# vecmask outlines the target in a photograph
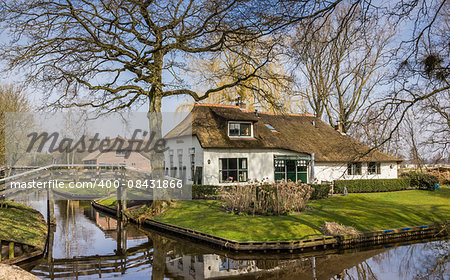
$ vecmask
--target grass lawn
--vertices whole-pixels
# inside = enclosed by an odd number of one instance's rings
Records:
[[[326,222],[334,222],[353,227],[360,231],[370,231],[409,226],[415,226],[450,220],[450,186],[445,186],[437,191],[430,191],[416,190],[378,193],[350,194],[346,196],[323,199],[309,202],[308,206],[312,209],[301,214],[282,216],[240,216],[226,213],[221,206],[221,201],[179,201],[167,211],[153,219],[155,220],[201,231],[234,240],[241,241],[291,240],[309,238],[321,235],[320,228]]]
[[[110,194],[111,193],[115,193],[117,189],[113,186],[109,188],[104,187],[102,188],[101,186],[94,184],[90,185],[91,182],[85,182],[85,184],[87,184],[82,187],[76,187],[75,188],[73,184],[71,188],[69,185],[69,182],[64,182],[64,185],[61,185],[57,190],[61,192],[64,192],[68,194],[84,196],[83,195],[105,196],[106,196]]]
[[[117,203],[116,196],[111,195],[111,196],[104,197],[96,200],[94,200],[98,203],[108,207],[116,207],[117,205]]]
[[[12,241],[34,246],[40,249],[44,249],[47,233],[47,226],[45,221],[41,214],[37,211],[22,204],[9,201],[2,201],[0,204],[0,240]]]
[[[110,207],[116,207],[117,205],[117,197],[116,192],[113,192],[113,193],[95,200],[98,203],[105,206]],[[140,190],[134,190],[132,191],[128,191],[127,194],[127,200],[144,200],[145,196],[149,195],[148,194]]]

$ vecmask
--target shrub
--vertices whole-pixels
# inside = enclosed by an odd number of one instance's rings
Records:
[[[312,193],[312,187],[306,184],[300,182],[284,181],[283,181],[270,185],[262,183],[252,183],[248,185],[237,185],[222,187],[220,191],[220,196],[227,208],[232,212],[252,214],[270,214],[281,215],[293,211],[300,211],[304,208]]]
[[[411,185],[420,189],[430,190],[434,190],[434,186],[438,184],[439,180],[437,177],[430,174],[418,172],[416,171],[412,171],[406,174],[407,178],[410,178],[411,182]]]
[[[192,198],[195,199],[215,199],[219,193],[219,191],[220,187],[212,185],[199,185],[196,184],[192,185]]]
[[[438,178],[439,182],[440,185],[450,184],[450,169],[438,168],[439,169],[428,170],[427,173]]]
[[[331,189],[331,185],[327,184],[311,184],[311,186],[313,189],[310,200],[314,200],[326,198],[328,197]]]
[[[344,187],[346,187],[349,193],[375,192],[395,191],[408,189],[411,184],[409,178],[401,178],[397,179],[369,179],[347,180],[338,180],[334,181],[334,193],[344,193]]]

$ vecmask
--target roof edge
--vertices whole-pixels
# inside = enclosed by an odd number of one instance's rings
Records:
[[[210,103],[198,103],[194,104],[194,107],[211,107],[228,108],[241,109],[242,112],[251,113],[255,113],[256,111],[257,110],[254,111],[243,109],[236,105],[215,104]],[[257,113],[260,114],[275,115],[286,116],[284,115],[293,116],[297,116],[316,117],[312,114],[308,113],[282,113],[266,112],[262,112],[258,111]]]

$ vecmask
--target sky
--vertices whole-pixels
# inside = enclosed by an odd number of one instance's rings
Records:
[[[186,96],[170,96],[164,98],[162,104],[162,112],[172,112],[176,111],[177,107],[184,103],[188,100],[193,100]],[[23,76],[20,70],[19,71],[4,73],[0,76],[0,82],[4,83],[15,84],[23,80]],[[42,106],[42,99],[43,93],[40,89],[28,88],[27,92],[32,103],[37,107]],[[2,31],[0,31],[0,44],[7,43],[9,39],[6,29]],[[134,111],[141,112],[146,112],[147,110],[148,104],[145,104]],[[189,82],[189,77],[182,77],[188,80],[186,84],[193,86],[193,82]],[[387,2],[381,0],[375,2],[379,4],[383,3],[384,6]],[[385,91],[387,87],[380,87],[378,91]],[[165,81],[170,81],[170,77],[166,76],[168,77],[163,77]],[[2,68],[5,66],[1,60],[0,63],[0,67]],[[179,58],[181,63],[183,58],[182,58]],[[405,34],[409,32],[405,32],[401,34]],[[374,94],[377,95],[377,93]]]

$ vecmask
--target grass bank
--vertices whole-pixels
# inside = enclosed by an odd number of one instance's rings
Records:
[[[47,233],[47,226],[45,220],[39,212],[22,204],[9,201],[2,201],[0,204],[0,240],[12,241],[33,246],[39,249],[44,249]]]
[[[113,187],[108,188],[100,186],[91,182],[78,182],[78,188],[75,182],[67,182],[61,181],[59,186],[58,191],[64,193],[71,195],[86,196],[96,196],[100,197],[103,196],[107,196],[111,194],[116,192],[116,189]]]
[[[308,202],[309,209],[301,214],[282,216],[239,216],[230,214],[224,211],[220,201],[179,201],[172,205],[170,209],[158,216],[154,217],[155,220],[212,234],[237,241],[260,241],[293,240],[309,238],[321,235],[320,228],[326,222],[337,222],[344,225],[353,227],[360,231],[370,231],[428,224],[450,220],[450,186],[445,186],[436,192],[416,190],[379,193],[348,194],[348,196],[336,197]]]

